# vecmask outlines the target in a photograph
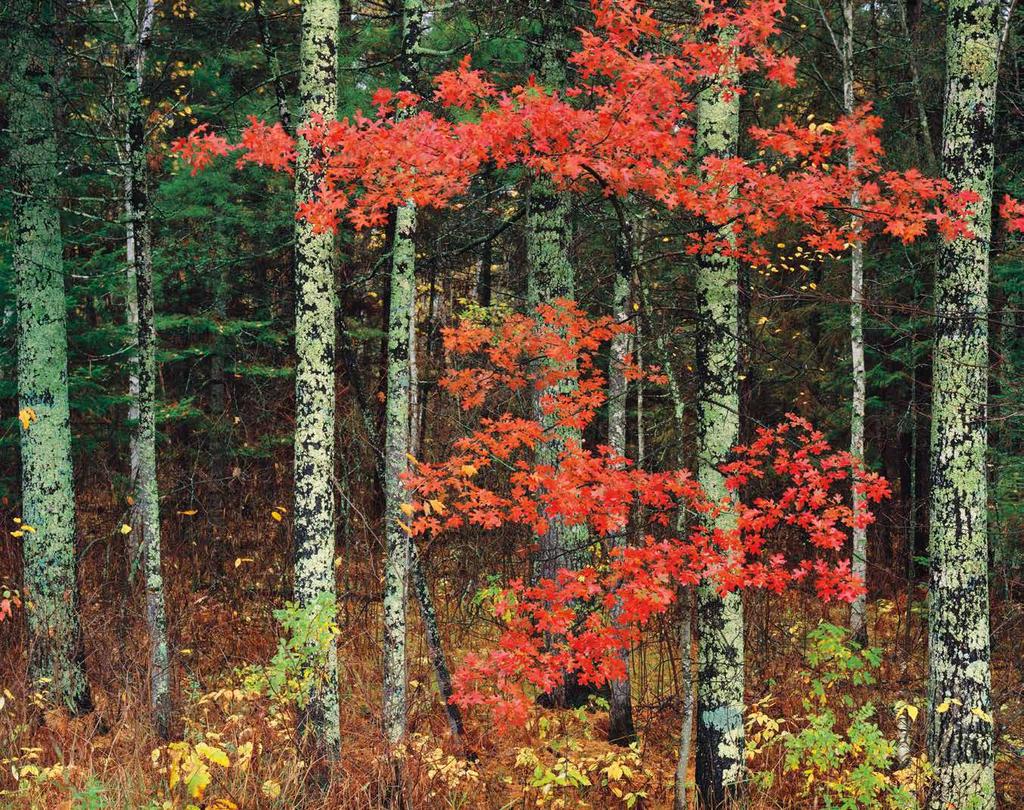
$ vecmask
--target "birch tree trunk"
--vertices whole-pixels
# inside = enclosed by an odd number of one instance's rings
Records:
[[[618,455],[626,457],[626,442],[628,384],[625,374],[625,359],[629,351],[630,335],[620,333],[613,337],[610,348],[608,379],[608,444]],[[626,672],[625,678],[609,681],[610,712],[609,741],[627,746],[636,739],[632,711],[629,650],[621,655]],[[620,222],[615,253],[616,261],[613,295],[612,316],[620,323],[626,323],[630,316],[630,282],[632,275],[632,242],[629,218],[623,217]],[[617,546],[624,546],[628,540],[630,527],[626,525],[613,540]]]
[[[156,347],[155,310],[145,123],[142,91],[147,53],[151,40],[154,12],[153,0],[140,0],[127,4],[124,11],[124,61],[126,121],[124,167],[128,320],[135,333],[135,353],[130,365],[130,386],[133,397],[133,422],[130,455],[133,495],[133,549],[137,557],[145,599],[146,622],[149,639],[150,699],[156,731],[162,739],[168,737],[171,711],[171,674],[161,557],[160,519],[156,448]]]
[[[48,700],[76,714],[91,708],[79,620],[75,532],[75,513],[68,390],[66,313],[62,256],[63,249],[57,200],[58,154],[55,129],[55,17],[53,4],[45,0],[19,0],[15,7],[8,112],[14,185],[14,243],[13,252],[18,320],[17,338],[17,377],[21,456],[22,532],[25,596],[34,606],[26,612],[28,632],[28,676],[32,687],[42,692]]]
[[[696,624],[699,639],[697,685],[696,784],[702,807],[719,808],[737,794],[744,775],[744,646],[742,598],[738,592],[720,596],[713,582],[702,583],[697,590]],[[702,256],[697,269],[697,338],[696,353],[698,380],[698,481],[714,502],[727,495],[719,465],[726,461],[739,436],[738,344],[739,314],[737,261],[720,254]],[[733,156],[736,152],[739,128],[739,97],[735,92],[727,96],[718,85],[703,90],[698,97],[696,149],[699,155]],[[714,518],[712,527],[727,532],[735,528],[735,514],[726,511]]]
[[[850,453],[857,460],[863,463],[866,395],[866,378],[863,327],[863,246],[858,238],[851,241],[851,294],[850,311],[852,374],[852,391],[850,441]],[[844,23],[841,58],[843,77],[843,91],[844,113],[852,116],[855,106],[854,81],[854,0],[843,0],[842,7]],[[866,594],[860,594],[850,607],[850,628],[852,638],[864,648],[868,643],[867,612]],[[852,542],[852,572],[866,583],[867,565],[867,546],[866,527],[854,526]],[[856,211],[860,206],[859,189],[854,185],[850,192],[849,203],[851,210]],[[850,172],[856,171],[857,163],[854,151],[849,150],[847,161]],[[862,508],[864,496],[855,490],[852,494],[853,503],[856,508]],[[854,215],[851,224],[855,237],[861,228],[860,218]]]
[[[929,667],[929,757],[936,771],[929,808],[970,807],[985,810],[995,807],[990,682],[990,640],[988,591],[986,451],[987,447],[987,307],[999,21],[999,3],[995,0],[950,0],[947,18],[947,77],[943,133],[943,173],[955,188],[972,190],[979,196],[969,223],[975,238],[961,238],[941,245],[936,277],[931,444]]]
[[[307,222],[295,222],[296,279],[296,419],[294,443],[294,497],[295,599],[315,623],[333,624],[336,607],[336,582],[333,565],[335,548],[335,509],[332,484],[335,449],[335,350],[336,336],[332,256],[334,240],[332,233],[315,233]],[[338,0],[303,0],[299,74],[299,120],[304,124],[316,113],[331,121],[337,112],[337,45],[339,25]],[[301,723],[319,754],[328,759],[337,759],[340,745],[340,727],[336,644],[331,640],[323,660],[316,663],[321,671]],[[296,173],[296,204],[312,196],[319,178],[309,168],[315,157],[307,141],[299,139]]]

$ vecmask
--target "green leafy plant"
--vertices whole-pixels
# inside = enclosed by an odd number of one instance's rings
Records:
[[[884,808],[907,810],[918,806],[915,796],[927,777],[927,764],[922,756],[905,769],[895,769],[896,744],[878,725],[876,708],[870,701],[858,703],[854,696],[858,688],[874,684],[882,653],[877,649],[860,649],[847,639],[847,630],[824,622],[808,633],[807,668],[798,674],[809,690],[802,700],[804,714],[786,721],[771,718],[759,707],[747,718],[751,741],[748,752],[755,757],[782,746],[782,773],[800,776],[801,795],[821,810],[874,810]],[[773,782],[773,772],[755,773],[755,781],[766,786]]]

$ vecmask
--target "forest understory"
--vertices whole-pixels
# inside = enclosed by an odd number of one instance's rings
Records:
[[[166,530],[170,643],[177,653],[174,739],[209,743],[227,754],[228,766],[205,763],[211,779],[195,806],[211,808],[378,808],[387,805],[391,779],[389,748],[380,728],[381,572],[366,563],[380,556],[380,539],[354,519],[351,538],[338,548],[342,754],[336,764],[324,765],[296,746],[294,710],[246,690],[244,672],[253,666],[270,666],[282,630],[272,613],[288,600],[291,538],[287,516],[271,517],[288,490],[268,475],[264,481],[233,488],[261,494],[230,502],[222,569],[214,582],[205,560],[211,530],[184,499]],[[497,731],[487,714],[468,715],[462,741],[453,738],[443,712],[420,621],[411,623],[407,803],[415,808],[672,807],[682,713],[678,612],[661,619],[632,654],[633,705],[639,740],[632,748],[608,743],[607,699],[576,709],[540,709],[525,728]],[[183,807],[189,800],[185,781],[170,789],[167,744],[154,735],[149,717],[146,629],[125,590],[124,554],[95,542],[82,558],[82,623],[95,710],[77,718],[51,706],[42,725],[24,676],[24,635],[5,633],[0,651],[0,680],[5,686],[0,732],[4,747],[5,808],[114,808]],[[814,806],[807,772],[786,770],[784,748],[765,729],[795,732],[807,727],[810,680],[830,668],[808,665],[806,633],[820,622],[845,624],[847,608],[823,605],[813,596],[753,594],[745,602],[752,808],[805,808]],[[924,753],[923,706],[919,705],[927,679],[926,590],[892,575],[870,599],[870,638],[888,654],[881,656],[874,683],[842,690],[854,700],[849,707],[833,692],[827,703],[845,729],[853,712],[869,703],[877,707],[877,725],[887,740],[901,739],[896,717],[902,702],[920,707],[904,734],[912,759]],[[1019,639],[1024,627],[1024,608],[1000,599],[993,610],[993,703],[999,707],[996,765],[1002,807],[1024,804],[1024,683]],[[468,564],[456,550],[429,553],[446,652],[454,659],[495,641],[495,621],[476,596],[503,559],[482,548]],[[104,537],[120,524],[127,506],[102,487],[99,479],[78,514],[83,536]],[[854,753],[814,772],[816,781],[847,780],[864,757]],[[926,780],[911,767],[901,776],[920,801]],[[499,550],[504,542],[492,533],[486,545]],[[7,557],[0,564],[9,571],[19,563]]]

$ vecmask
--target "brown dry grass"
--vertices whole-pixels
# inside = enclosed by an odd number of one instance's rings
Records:
[[[377,546],[371,533],[353,541],[341,554],[339,659],[341,671],[343,750],[339,764],[324,768],[295,746],[293,716],[275,716],[271,702],[236,693],[239,666],[267,663],[276,647],[277,629],[272,614],[287,594],[288,526],[268,519],[266,507],[245,509],[232,528],[231,552],[218,582],[202,576],[202,532],[177,515],[168,519],[165,530],[168,607],[176,666],[176,739],[207,742],[229,753],[230,767],[211,765],[212,779],[196,808],[382,808],[391,794],[391,762],[378,725],[380,694]],[[80,523],[83,538],[93,537],[81,565],[83,624],[95,711],[76,719],[34,704],[24,678],[24,631],[20,618],[0,624],[0,686],[6,690],[0,722],[0,808],[185,808],[184,792],[168,790],[168,753],[150,731],[146,701],[145,635],[134,600],[124,594],[121,558],[109,527],[119,525],[122,510],[111,497],[93,494],[83,502]],[[641,742],[634,755],[603,742],[607,719],[602,712],[541,712],[526,729],[496,730],[485,717],[468,717],[465,751],[452,741],[437,698],[421,632],[414,618],[410,655],[410,742],[405,757],[406,805],[417,808],[620,807],[629,793],[644,792],[637,806],[669,807],[679,724],[678,651],[671,621],[655,626],[634,658],[634,688]],[[798,717],[804,687],[792,677],[800,667],[802,633],[823,617],[842,622],[843,614],[797,594],[781,600],[753,594],[748,600],[748,699],[753,702],[771,693],[776,717]],[[1024,622],[1018,606],[998,604],[994,615],[1000,788],[1006,808],[1024,804],[1024,710],[1020,645],[1011,641]],[[505,544],[496,541],[484,550],[437,550],[430,555],[450,655],[455,659],[486,642],[491,629],[469,599],[487,571],[503,569]],[[921,698],[924,685],[924,633],[918,613],[907,630],[905,596],[876,603],[872,638],[887,650],[879,684],[863,695],[883,708],[902,696]],[[803,807],[798,780],[783,775],[774,756],[760,764],[778,770],[775,786],[754,798],[755,807]],[[540,788],[532,785],[537,767],[563,772],[569,764],[585,775],[592,785]],[[0,576],[12,583],[21,563],[9,548],[0,559]],[[923,749],[923,712],[913,731],[915,751]],[[880,724],[893,735],[891,711],[882,710]],[[243,768],[239,753],[251,744],[252,757]],[[618,776],[620,764],[628,767],[630,776]]]

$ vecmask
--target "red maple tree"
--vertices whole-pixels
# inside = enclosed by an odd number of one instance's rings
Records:
[[[407,509],[413,536],[465,528],[479,531],[519,525],[540,536],[554,519],[568,525],[585,525],[598,547],[594,564],[577,569],[563,568],[552,578],[513,581],[499,598],[496,613],[503,626],[494,651],[468,656],[455,678],[455,700],[464,706],[487,705],[503,722],[523,721],[531,703],[523,687],[549,692],[566,672],[574,672],[581,683],[597,685],[623,675],[622,651],[637,639],[648,619],[669,609],[682,587],[708,579],[723,591],[754,587],[777,592],[808,579],[822,599],[852,601],[864,587],[851,573],[848,560],[838,558],[853,526],[867,526],[873,519],[868,505],[889,495],[888,484],[844,451],[834,451],[808,422],[791,414],[780,426],[759,430],[753,443],[735,448],[733,461],[721,467],[730,496],[720,501],[711,500],[687,470],[643,471],[607,446],[585,447],[563,429],[585,430],[593,424],[606,400],[607,380],[596,358],[601,347],[631,326],[607,317],[590,318],[572,301],[558,300],[529,315],[512,315],[496,327],[469,322],[444,330],[445,349],[459,368],[449,371],[439,383],[467,410],[480,412],[475,429],[455,441],[448,457],[437,463],[416,463],[406,480],[413,498]],[[509,402],[509,393],[538,391],[543,418],[519,417]],[[629,528],[631,516],[641,512],[647,522],[641,544],[622,547],[608,541]],[[813,555],[790,560],[779,550],[782,538],[802,537]],[[753,479],[766,479],[762,487],[777,494],[743,502],[737,492]],[[626,376],[662,382],[660,370],[639,368],[626,358]],[[725,511],[735,514],[734,530],[708,529],[708,518]],[[555,448],[555,463],[538,462],[537,449],[546,443]],[[685,532],[675,531],[679,511],[698,517]],[[852,488],[866,496],[861,508],[848,504]]]

